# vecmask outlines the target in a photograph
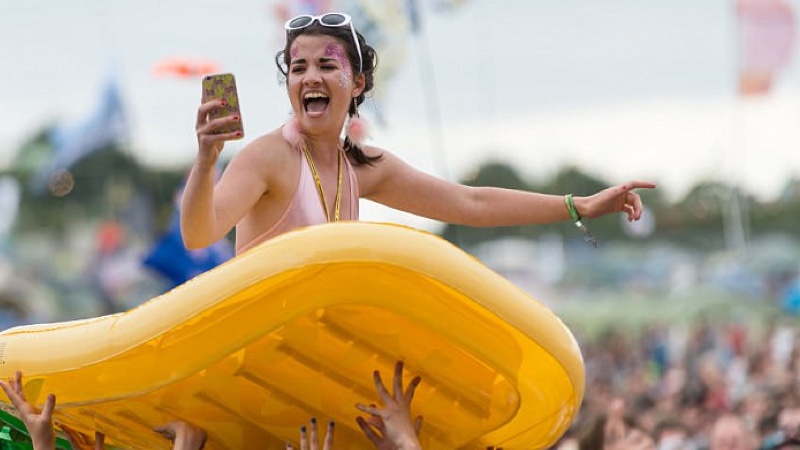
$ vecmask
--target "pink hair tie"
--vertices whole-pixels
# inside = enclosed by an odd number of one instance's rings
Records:
[[[367,121],[357,116],[355,116],[350,118],[346,134],[353,144],[360,147],[369,136],[369,125]]]
[[[302,148],[304,141],[304,137],[300,129],[299,122],[296,116],[292,115],[282,127],[282,137],[294,148]]]

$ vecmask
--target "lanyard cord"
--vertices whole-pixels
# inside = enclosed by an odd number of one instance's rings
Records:
[[[303,145],[303,151],[313,176],[317,190],[319,198],[325,213],[326,221],[331,222],[330,215],[324,192],[320,178],[317,172],[312,158],[306,145]],[[343,154],[340,148],[338,150],[337,187],[335,199],[334,221],[338,221],[340,217],[342,178]]]

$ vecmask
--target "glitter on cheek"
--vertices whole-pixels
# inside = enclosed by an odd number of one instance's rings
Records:
[[[345,89],[349,87],[351,82],[351,79],[349,71],[342,71],[340,81],[340,88],[341,86],[344,90]]]

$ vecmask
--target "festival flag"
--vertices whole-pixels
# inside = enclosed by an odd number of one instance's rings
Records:
[[[153,72],[156,76],[161,78],[165,77],[186,78],[197,78],[206,75],[220,72],[220,64],[213,60],[201,58],[177,57],[171,57],[160,61],[153,67]]]
[[[54,149],[53,157],[42,167],[35,174],[32,187],[34,191],[40,193],[46,190],[51,176],[58,171],[68,169],[81,159],[94,152],[124,141],[128,135],[128,127],[118,85],[115,77],[110,77],[104,86],[99,103],[90,116],[75,124],[60,125],[53,128],[49,136]]]
[[[740,34],[739,93],[746,96],[768,94],[772,88],[776,74],[788,64],[795,36],[795,21],[793,9],[785,0],[737,0],[737,10]]]

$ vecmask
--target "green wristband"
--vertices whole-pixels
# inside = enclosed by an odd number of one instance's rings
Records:
[[[565,198],[565,203],[568,211],[573,221],[577,223],[581,221],[581,218],[574,204],[573,195],[571,194],[566,194],[564,200]]]
[[[583,230],[584,234],[584,240],[588,243],[592,245],[593,247],[597,247],[597,242],[593,235],[589,231],[587,227],[582,223],[582,219],[575,206],[573,196],[572,194],[565,194],[564,199],[565,205],[572,219],[577,227]]]

